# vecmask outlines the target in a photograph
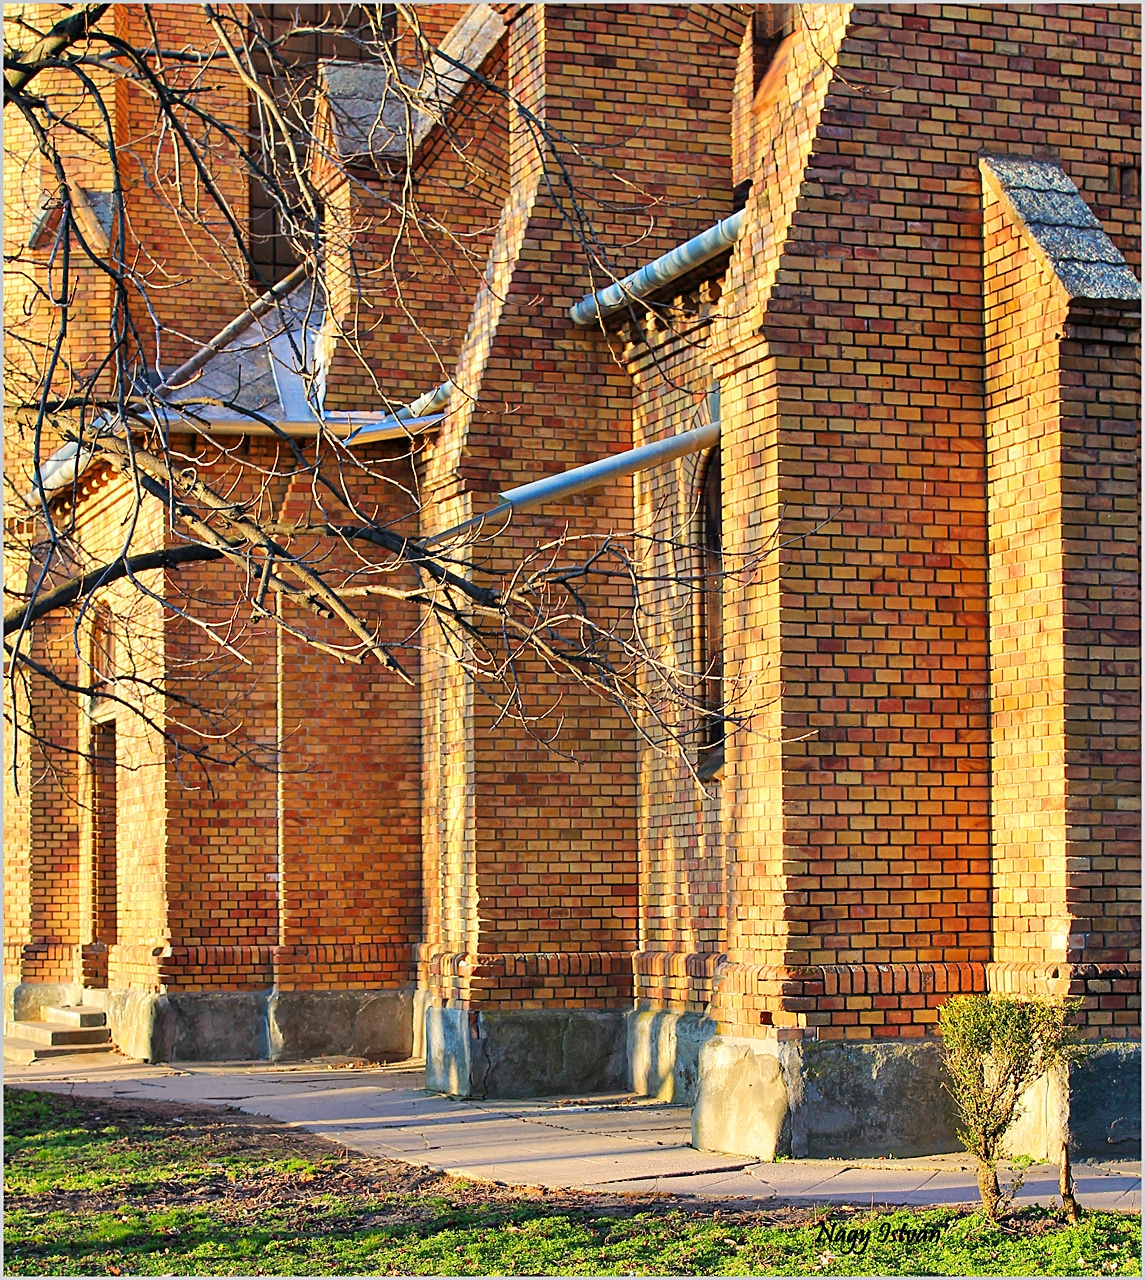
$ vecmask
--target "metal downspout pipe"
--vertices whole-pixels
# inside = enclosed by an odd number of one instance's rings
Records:
[[[293,270],[285,278],[262,295],[249,307],[230,322],[194,355],[175,370],[155,388],[155,394],[164,399],[185,384],[216,355],[291,292],[314,270],[313,262],[309,259]]]
[[[595,488],[643,470],[713,446],[719,441],[721,423],[717,420],[697,428],[500,493],[501,502],[490,509],[446,531],[426,538],[425,546],[432,545],[479,525],[521,512],[530,511],[580,492]]]
[[[642,298],[662,288],[725,251],[736,243],[742,230],[744,211],[740,210],[633,273],[595,293],[587,295],[570,308],[569,314],[573,323],[583,327],[596,323],[624,309],[630,300]]]

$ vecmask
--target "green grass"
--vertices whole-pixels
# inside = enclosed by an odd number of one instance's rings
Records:
[[[1079,1227],[1065,1227],[1046,1211],[1028,1211],[1000,1228],[979,1215],[955,1209],[895,1212],[701,1209],[681,1200],[650,1208],[647,1200],[509,1189],[457,1179],[393,1162],[349,1155],[311,1135],[221,1110],[160,1104],[108,1103],[5,1090],[6,1269],[9,1274],[187,1274],[363,1274],[1030,1275],[1140,1275],[1140,1217],[1088,1212]]]
[[[371,1206],[330,1197],[312,1203],[307,1214],[264,1212],[257,1224],[224,1223],[210,1208],[146,1212],[123,1206],[121,1212],[90,1213],[10,1211],[6,1228],[7,1267],[12,1274],[283,1274],[473,1274],[890,1275],[1067,1275],[1138,1274],[1136,1232],[1133,1223],[1100,1221],[1113,1215],[1094,1215],[1078,1228],[1015,1238],[985,1225],[977,1215],[961,1217],[945,1210],[853,1217],[851,1228],[933,1225],[939,1240],[921,1247],[872,1241],[862,1253],[841,1253],[820,1241],[818,1228],[762,1226],[690,1217],[679,1211],[617,1219],[526,1210],[497,1217],[445,1210],[425,1223],[356,1228],[352,1219]]]
[[[111,1188],[143,1193],[219,1177],[257,1176],[275,1173],[316,1174],[315,1161],[296,1158],[260,1159],[238,1145],[236,1149],[221,1149],[207,1137],[184,1138],[168,1120],[123,1122],[115,1105],[88,1100],[76,1105],[57,1095],[5,1089],[5,1194],[30,1197],[43,1192],[95,1192]],[[333,1164],[333,1148],[326,1159]]]

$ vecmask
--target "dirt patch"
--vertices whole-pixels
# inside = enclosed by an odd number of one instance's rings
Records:
[[[362,1210],[336,1226],[350,1231],[380,1224],[417,1224],[440,1218],[443,1209],[487,1215],[492,1222],[524,1209],[587,1217],[623,1217],[650,1212],[721,1218],[756,1225],[802,1225],[822,1219],[822,1207],[772,1205],[737,1197],[722,1201],[657,1193],[615,1194],[505,1185],[462,1178],[393,1159],[360,1155],[341,1143],[268,1117],[252,1116],[233,1107],[86,1097],[75,1093],[67,1098],[85,1110],[85,1125],[97,1129],[101,1121],[118,1126],[122,1134],[116,1145],[127,1146],[144,1137],[152,1144],[167,1134],[209,1149],[212,1160],[235,1160],[257,1164],[306,1160],[312,1167],[304,1172],[246,1171],[242,1163],[190,1173],[186,1182],[172,1181],[129,1193],[132,1209],[151,1211],[180,1207],[206,1207],[236,1221],[247,1221],[264,1206],[294,1207],[304,1219],[310,1206],[330,1198],[361,1203]],[[32,1196],[8,1195],[11,1208],[34,1202],[37,1210],[61,1209],[112,1210],[124,1204],[123,1190],[93,1192],[46,1191]]]

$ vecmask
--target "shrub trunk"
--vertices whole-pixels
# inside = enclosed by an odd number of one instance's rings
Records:
[[[998,1221],[1000,1204],[1002,1199],[995,1166],[979,1159],[978,1170],[978,1186],[983,1206],[988,1217],[993,1221]]]

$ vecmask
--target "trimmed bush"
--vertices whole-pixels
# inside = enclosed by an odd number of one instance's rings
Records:
[[[1078,1009],[1078,1003],[1055,1004],[1044,998],[1024,999],[998,995],[966,995],[951,998],[938,1012],[951,1091],[959,1119],[958,1137],[978,1162],[978,1183],[984,1209],[994,1221],[1004,1212],[1013,1193],[1003,1197],[996,1174],[1003,1138],[1016,1116],[1022,1093],[1047,1071],[1065,1061],[1070,1053],[1069,1017]]]

